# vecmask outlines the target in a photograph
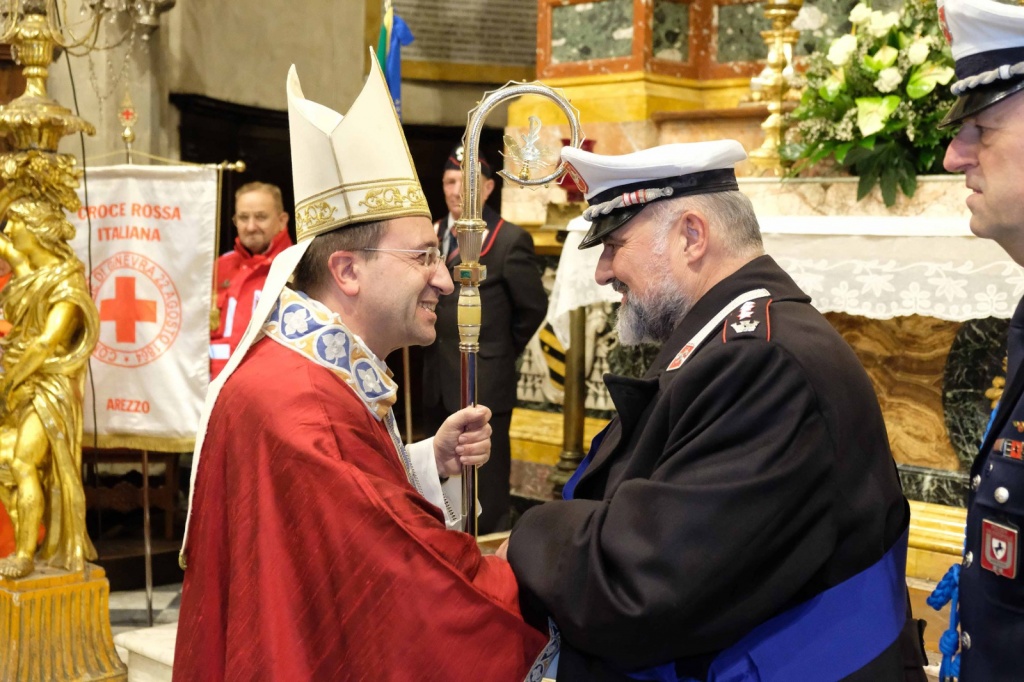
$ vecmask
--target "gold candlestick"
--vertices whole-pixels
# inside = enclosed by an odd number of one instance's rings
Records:
[[[13,277],[0,295],[3,316],[13,327],[0,342],[0,497],[15,527],[15,552],[0,560],[0,613],[4,614],[1,636],[12,645],[0,647],[0,668],[13,679],[124,680],[127,671],[114,651],[107,611],[109,588],[102,569],[87,563],[97,555],[85,528],[85,499],[81,478],[81,453],[84,383],[87,364],[98,338],[98,316],[82,265],[69,243],[76,233],[65,212],[81,208],[76,191],[82,173],[72,155],[56,153],[62,137],[80,132],[95,133],[92,125],[48,97],[46,83],[55,45],[62,45],[54,0],[9,0],[1,42],[8,43],[26,78],[26,92],[0,110],[0,133],[9,139],[14,151],[0,155],[0,213],[7,221],[0,239],[0,255],[12,265]],[[40,526],[46,538],[39,544]]]
[[[782,164],[779,150],[785,130],[783,115],[785,111],[797,97],[793,67],[793,49],[799,37],[799,31],[791,27],[803,4],[803,0],[765,0],[765,14],[772,24],[772,28],[760,33],[769,48],[765,70],[756,77],[756,85],[761,94],[759,99],[766,102],[769,115],[761,126],[766,136],[762,146],[750,154],[751,162],[759,168],[781,176]]]

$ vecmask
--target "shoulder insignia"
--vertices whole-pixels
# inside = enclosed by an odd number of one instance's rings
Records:
[[[723,324],[722,335],[722,342],[725,343],[733,339],[747,337],[752,337],[770,340],[771,330],[769,310],[773,299],[769,298],[763,298],[745,302],[727,316]]]
[[[679,368],[693,351],[695,347],[691,344],[686,344],[673,359],[667,367],[665,371],[672,371]]]

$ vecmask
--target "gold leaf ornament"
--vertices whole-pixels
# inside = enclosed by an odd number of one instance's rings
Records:
[[[320,201],[301,208],[296,211],[296,219],[299,229],[304,231],[316,228],[333,220],[337,209],[325,201]]]
[[[411,187],[404,195],[400,188],[396,187],[385,187],[387,188],[369,190],[359,204],[366,207],[369,214],[379,213],[401,208],[407,205],[414,206],[424,203],[424,198],[420,187]]]

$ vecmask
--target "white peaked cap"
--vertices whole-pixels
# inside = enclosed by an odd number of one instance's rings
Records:
[[[341,227],[407,216],[430,216],[406,141],[382,72],[373,55],[369,76],[362,90],[345,116],[304,97],[295,67],[290,68],[287,81],[287,91],[297,238],[300,242]]]
[[[957,99],[950,111],[938,127],[942,128],[957,123],[1024,89],[1024,7],[987,0],[938,0],[937,5],[939,20],[955,61],[956,80],[950,87]]]
[[[1024,46],[1024,8],[991,0],[940,0],[937,5],[944,30],[947,34],[954,60],[960,61],[964,57]]]
[[[654,147],[623,155],[602,155],[569,146],[562,147],[562,158],[573,166],[574,170],[581,175],[586,184],[585,196],[588,201],[607,191],[622,186],[648,182],[653,184],[662,179],[688,175],[702,171],[731,168],[738,162],[746,159],[747,155],[742,145],[735,140],[717,140],[704,142],[671,144]]]
[[[733,164],[748,158],[743,146],[735,140],[712,141],[663,145],[623,155],[602,155],[567,146],[562,149],[561,157],[566,162],[568,171],[584,194],[590,205],[583,217],[592,222],[592,227],[580,245],[581,249],[593,246],[637,215],[648,203],[665,198],[739,190]]]

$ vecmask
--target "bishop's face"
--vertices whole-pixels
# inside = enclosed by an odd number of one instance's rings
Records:
[[[428,345],[435,341],[436,305],[440,296],[453,293],[453,281],[447,269],[439,259],[430,266],[425,264],[423,254],[415,252],[437,247],[438,242],[430,220],[424,217],[403,217],[389,221],[389,227],[377,246],[378,252],[364,262],[367,284],[362,290],[360,305],[370,314],[365,329],[359,330],[360,335],[375,354],[382,358],[394,350],[408,345]]]

